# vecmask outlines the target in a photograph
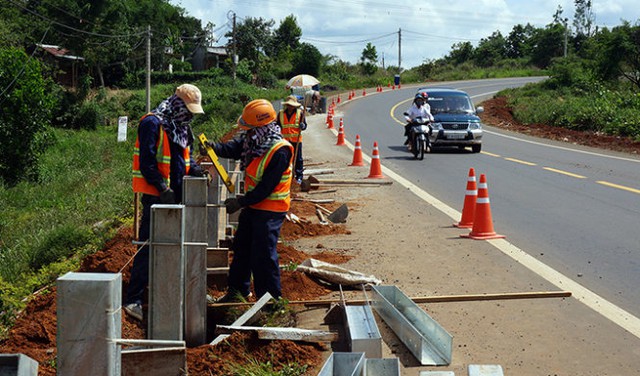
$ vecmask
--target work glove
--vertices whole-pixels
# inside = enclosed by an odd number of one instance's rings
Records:
[[[207,150],[206,150],[205,146],[214,149],[215,143],[210,141],[205,141],[204,143],[204,147],[201,143],[199,146],[199,151],[200,155],[204,156],[208,156]]]
[[[205,173],[201,166],[197,164],[193,164],[190,168],[189,171],[189,175],[195,177],[203,177]]]
[[[242,207],[237,198],[229,198],[224,201],[224,203],[225,207],[228,214],[232,214],[242,208]]]
[[[176,204],[174,191],[170,188],[167,188],[167,189],[160,193],[160,202],[163,204]]]

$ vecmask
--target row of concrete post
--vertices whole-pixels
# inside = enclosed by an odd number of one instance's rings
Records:
[[[224,186],[216,176],[209,185],[206,178],[185,177],[182,205],[154,205],[151,210],[149,288],[147,340],[121,340],[121,326],[122,278],[120,273],[68,273],[58,279],[57,375],[103,375],[108,376],[131,375],[183,375],[186,369],[186,347],[195,347],[206,343],[207,325],[207,268],[228,266],[228,252],[220,248],[220,241],[224,239],[228,216],[220,204],[228,196]],[[216,250],[219,257],[207,257],[209,250]],[[130,345],[139,346],[131,351]]]

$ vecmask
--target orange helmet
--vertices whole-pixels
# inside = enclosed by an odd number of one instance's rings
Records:
[[[276,120],[276,113],[271,103],[264,99],[257,99],[248,103],[244,108],[242,114],[238,119],[237,123],[240,128],[249,129],[266,125]]]

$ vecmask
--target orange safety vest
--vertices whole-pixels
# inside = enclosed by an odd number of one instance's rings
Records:
[[[163,178],[166,185],[170,187],[170,169],[171,155],[168,136],[165,130],[161,126],[157,143],[156,144],[156,157],[158,170]],[[137,137],[134,149],[132,170],[133,176],[132,186],[134,192],[136,192],[159,196],[160,194],[156,187],[148,183],[140,171],[140,161],[139,157],[140,151],[140,144],[139,137]],[[183,157],[185,161],[186,169],[187,174],[190,169],[190,151],[188,146],[183,150]],[[139,122],[141,126],[143,120],[148,116],[156,116],[149,112],[141,118]]]
[[[287,168],[283,173],[280,181],[271,194],[265,199],[257,203],[250,206],[251,208],[275,212],[288,212],[290,205],[290,190],[292,178],[292,171],[291,166],[293,157],[292,155]],[[262,156],[254,159],[245,169],[245,187],[247,192],[252,191],[262,179],[266,167],[271,160],[274,153],[282,147],[288,147],[293,155],[293,146],[284,139],[277,142]]]
[[[297,142],[302,142],[302,135],[299,126],[300,121],[302,114],[302,109],[296,109],[296,112],[290,117],[287,122],[284,108],[279,114],[282,131],[281,131],[283,138],[290,142],[299,143]]]

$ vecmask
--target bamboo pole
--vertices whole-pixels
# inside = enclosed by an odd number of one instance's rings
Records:
[[[458,295],[432,296],[426,297],[411,297],[410,299],[417,304],[434,303],[459,302],[478,301],[501,300],[531,299],[546,298],[562,298],[569,297],[573,294],[569,291],[542,291],[540,292],[508,293],[480,294]],[[325,306],[344,302],[340,299],[321,299],[319,300],[307,300],[291,301],[287,304],[294,305],[317,306]],[[216,303],[208,305],[214,307],[230,307],[250,305],[254,303],[248,302],[240,302],[236,303]],[[351,305],[363,305],[367,303],[367,300],[361,299],[345,300],[346,304]]]

